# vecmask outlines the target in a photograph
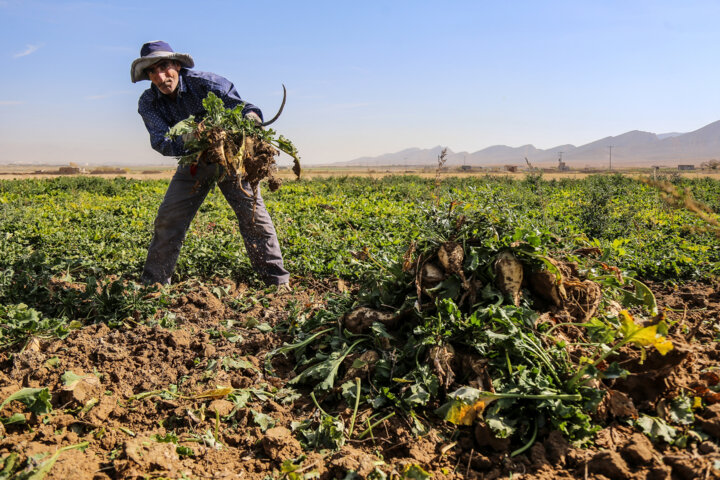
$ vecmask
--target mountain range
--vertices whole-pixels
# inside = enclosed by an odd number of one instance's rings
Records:
[[[698,164],[711,160],[720,160],[720,121],[716,121],[692,132],[658,134],[636,130],[630,131],[620,135],[607,137],[579,146],[568,144],[540,150],[532,145],[513,147],[498,144],[475,152],[454,152],[448,148],[446,166],[456,166],[461,165],[489,167],[507,165],[525,166],[526,160],[535,166],[557,165],[560,159],[571,168],[607,168],[612,161],[612,166],[675,166],[679,164]],[[374,157],[363,157],[336,164],[371,166],[405,165],[416,166],[436,165],[443,146],[438,146],[429,149],[411,148]]]

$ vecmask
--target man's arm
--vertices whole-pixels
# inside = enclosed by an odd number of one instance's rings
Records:
[[[153,149],[166,156],[181,156],[186,153],[182,138],[178,138],[171,140],[165,137],[171,126],[167,121],[162,118],[150,104],[141,98],[139,102],[138,111],[142,118],[149,133],[151,145]]]

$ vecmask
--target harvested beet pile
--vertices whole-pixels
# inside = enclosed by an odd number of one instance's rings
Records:
[[[711,403],[678,386],[692,383],[681,380],[673,387],[650,380],[661,387],[652,401],[635,404],[627,382],[638,381],[647,365],[664,365],[665,375],[687,358],[681,347],[676,347],[666,314],[659,311],[656,298],[645,284],[602,262],[599,248],[563,251],[556,238],[513,235],[505,236],[485,219],[474,221],[452,216],[435,222],[447,227],[413,243],[399,263],[384,266],[379,260],[359,293],[343,311],[318,315],[295,328],[295,341],[272,354],[294,355],[297,375],[288,383],[312,386],[318,407],[327,412],[316,419],[315,428],[338,417],[345,407],[372,413],[373,418],[403,417],[417,436],[442,420],[462,428],[472,427],[475,447],[520,456],[555,431],[570,445],[590,446],[600,430],[618,420],[658,441],[681,446],[700,443],[706,434],[693,430],[695,410]],[[659,417],[657,407],[662,400],[665,409]],[[660,438],[658,432],[673,432]]]

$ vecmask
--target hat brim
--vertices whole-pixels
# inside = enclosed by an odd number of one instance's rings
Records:
[[[159,61],[168,59],[178,61],[185,68],[194,68],[194,61],[190,55],[176,52],[167,52],[159,51],[143,57],[138,58],[134,60],[131,66],[131,80],[133,84],[143,80],[150,80],[145,70],[150,66]]]

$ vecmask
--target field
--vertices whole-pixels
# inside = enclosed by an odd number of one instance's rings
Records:
[[[167,186],[167,179],[81,176],[0,181],[0,479],[215,478],[285,479],[338,478],[596,478],[720,478],[720,295],[717,280],[720,269],[720,181],[707,177],[600,175],[556,179],[538,174],[479,176],[391,175],[327,176],[285,182],[277,193],[262,192],[277,229],[293,288],[287,293],[263,285],[250,268],[233,214],[217,189],[211,192],[189,229],[171,287],[138,284],[157,209]]]

